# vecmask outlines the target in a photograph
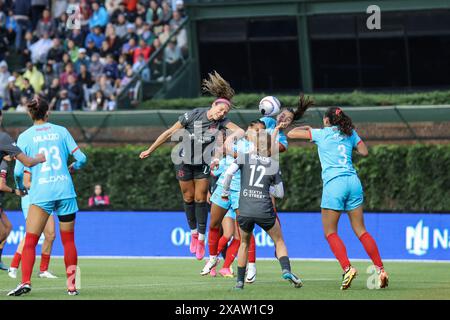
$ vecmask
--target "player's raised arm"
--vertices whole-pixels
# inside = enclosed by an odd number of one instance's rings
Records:
[[[226,197],[229,195],[230,185],[234,174],[239,170],[239,166],[237,163],[233,162],[227,169],[224,174],[223,189],[222,197]]]
[[[146,150],[142,152],[141,152],[139,158],[144,159],[150,156],[158,147],[164,143],[178,130],[183,128],[184,127],[180,121],[177,121],[174,125],[162,133],[150,147]]]
[[[291,139],[296,139],[311,140],[311,132],[312,128],[308,126],[303,126],[301,127],[293,128],[292,130],[288,132],[287,136]]]

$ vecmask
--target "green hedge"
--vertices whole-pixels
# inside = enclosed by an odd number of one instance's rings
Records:
[[[317,106],[328,106],[332,105],[349,106],[378,106],[401,105],[431,105],[448,104],[450,100],[450,91],[438,91],[418,93],[393,94],[381,93],[366,93],[358,91],[350,93],[320,94],[312,94]],[[159,100],[155,99],[142,102],[139,108],[144,109],[182,109],[209,106],[213,99],[207,96],[191,99],[173,99]],[[258,105],[261,98],[266,95],[264,92],[260,94],[240,94],[235,96],[234,101],[238,108],[247,109],[253,109]],[[276,95],[284,105],[296,105],[297,100],[297,96],[291,95]]]
[[[364,158],[356,156],[354,160],[365,190],[365,206],[367,210],[422,211],[450,211],[450,145],[416,145],[410,146],[380,145],[370,148],[370,157]],[[94,184],[99,183],[104,185],[110,197],[114,209],[121,210],[153,209],[158,210],[182,210],[182,201],[170,157],[170,148],[162,148],[146,160],[139,160],[138,155],[142,148],[135,146],[125,147],[98,147],[85,149],[89,161],[87,167],[75,174],[74,179],[79,197],[79,206],[85,209]],[[319,210],[322,189],[320,176],[321,172],[317,152],[314,147],[309,148],[291,147],[287,153],[282,154],[281,162],[286,192],[285,199],[280,202],[280,209],[284,211],[294,211]],[[18,207],[19,202],[16,197],[6,195],[7,203],[6,208],[12,209]]]

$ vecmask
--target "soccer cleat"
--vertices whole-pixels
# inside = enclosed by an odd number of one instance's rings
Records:
[[[289,271],[285,270],[284,269],[282,276],[283,279],[287,280],[293,284],[295,288],[300,288],[304,285],[303,284],[300,278],[299,279],[296,275]]]
[[[206,275],[208,275],[214,267],[216,267],[219,261],[220,260],[216,257],[210,257],[210,258],[205,265],[200,274],[203,276]]]
[[[79,292],[75,289],[68,289],[67,293],[68,293],[69,296],[74,296],[79,295]]]
[[[0,261],[0,270],[5,271],[7,271],[9,269],[4,263]]]
[[[8,272],[8,276],[13,279],[16,279],[17,278],[17,274],[18,270],[17,268],[9,268]]]
[[[254,263],[248,263],[246,279],[245,280],[246,283],[251,283],[255,282],[256,278],[256,264]]]
[[[219,271],[219,272],[223,277],[228,278],[233,278],[233,274],[230,268],[221,268]]]
[[[235,290],[243,290],[244,288],[244,282],[240,281],[239,280],[233,288]]]
[[[378,271],[379,277],[379,282],[380,288],[384,288],[388,287],[389,279],[387,272],[383,269],[379,269]]]
[[[198,242],[198,233],[191,233],[190,251],[192,254],[196,254]]]
[[[352,281],[356,278],[357,274],[357,270],[354,267],[350,266],[347,271],[343,274],[343,278],[341,287],[340,288],[341,290],[345,290],[349,288],[350,288]]]
[[[198,260],[202,260],[204,258],[205,252],[205,240],[198,240],[198,242],[196,250],[196,257]]]
[[[48,271],[42,271],[44,272],[39,272],[38,276],[40,277],[38,278],[56,279],[59,278]]]
[[[216,277],[217,273],[216,271],[216,267],[213,267],[211,270],[210,274],[212,277]]]
[[[31,291],[31,285],[29,284],[19,284],[16,288],[8,293],[7,296],[20,296],[27,293]]]

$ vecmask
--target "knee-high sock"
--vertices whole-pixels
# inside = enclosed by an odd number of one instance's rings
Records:
[[[377,245],[375,241],[371,235],[367,232],[366,232],[361,235],[359,239],[363,245],[364,248],[367,253],[376,267],[380,269],[384,268],[383,267],[383,264],[381,259]]]
[[[184,206],[185,212],[189,227],[192,230],[197,229],[197,224],[195,208],[195,202],[189,202],[191,203],[185,202],[184,201]]]
[[[251,263],[255,263],[256,261],[256,247],[254,234],[251,235],[251,237],[248,252],[248,262]]]
[[[15,252],[14,256],[11,262],[11,268],[16,268],[16,270],[19,266],[21,259],[22,255],[20,253],[16,252]]]
[[[218,254],[218,243],[220,236],[220,229],[218,228],[211,228],[210,226],[209,230],[208,239],[209,252],[210,256],[217,256]]]
[[[327,236],[327,240],[332,251],[336,258],[339,262],[341,266],[344,271],[350,266],[350,263],[347,254],[346,248],[343,242],[340,237],[335,233],[333,233]]]
[[[40,271],[43,272],[48,270],[48,268],[50,260],[50,255],[42,253],[41,256]]]
[[[208,210],[207,203],[205,202],[196,202],[195,205],[195,214],[198,226],[198,233],[200,234],[204,234],[206,233],[206,229],[208,214]]]
[[[217,252],[220,253],[223,251],[229,241],[229,238],[225,237],[226,236],[221,236],[218,243],[218,247]]]
[[[240,244],[240,240],[233,239],[233,240],[227,250],[226,254],[226,258],[224,263],[223,268],[229,268],[237,256]]]
[[[31,279],[32,271],[34,266],[36,253],[36,246],[39,240],[39,236],[35,234],[26,232],[25,242],[22,253],[22,283],[26,283],[31,284]]]
[[[64,260],[66,269],[67,281],[67,285],[69,289],[75,289],[75,281],[77,265],[77,261],[78,257],[74,239],[74,231],[62,231],[60,232],[64,250]]]

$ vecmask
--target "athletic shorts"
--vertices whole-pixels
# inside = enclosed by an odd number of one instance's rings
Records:
[[[349,175],[345,176],[338,176],[327,182],[323,187],[321,208],[325,209],[329,209],[337,211],[350,211],[355,209],[362,205],[364,198],[362,185],[357,175]]]
[[[205,179],[209,178],[210,174],[210,166],[205,164],[201,165],[181,164],[177,165],[175,165],[176,175],[177,179],[181,181],[189,181],[195,179]]]
[[[210,199],[211,202],[225,209],[231,209],[235,210],[239,208],[239,191],[231,191],[229,195],[228,200],[223,199],[221,196],[223,192],[223,186],[219,185],[218,184],[215,190]]]
[[[237,217],[237,221],[239,225],[240,228],[247,233],[252,233],[254,229],[255,224],[261,227],[263,230],[267,232],[269,230],[275,225],[276,221],[276,215],[264,218],[250,217],[239,215]]]
[[[232,208],[230,208],[227,212],[225,216],[226,217],[228,217],[234,220],[236,220],[236,213],[234,209]]]
[[[57,216],[63,216],[76,213],[78,211],[77,200],[76,198],[67,198],[69,199],[64,199],[52,201],[44,202],[32,203],[35,205],[39,207],[45,211],[50,215],[54,212],[55,212]]]

